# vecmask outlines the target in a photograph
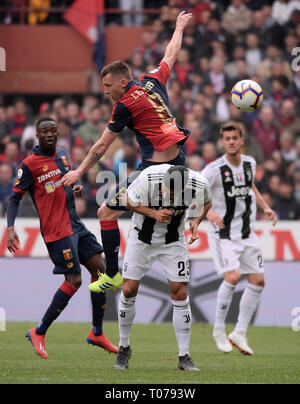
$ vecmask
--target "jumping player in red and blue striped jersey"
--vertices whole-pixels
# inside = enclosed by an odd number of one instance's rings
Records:
[[[25,193],[29,192],[36,208],[40,219],[41,232],[47,247],[51,259],[55,266],[53,273],[65,275],[65,281],[56,293],[52,302],[39,325],[28,332],[26,335],[31,342],[37,354],[46,360],[48,357],[45,346],[45,334],[52,323],[61,313],[81,285],[81,264],[85,266],[91,274],[92,280],[96,280],[98,272],[104,272],[105,270],[102,259],[103,248],[97,241],[94,235],[89,232],[78,217],[75,209],[74,196],[80,196],[83,188],[81,185],[75,185],[71,188],[63,188],[61,179],[71,168],[64,150],[55,148],[59,134],[56,122],[51,118],[43,118],[36,123],[37,137],[40,144],[33,149],[32,154],[24,160],[20,166],[18,174],[8,206],[7,220],[8,232],[8,250],[13,253],[18,249],[19,238],[14,228],[14,224],[17,214],[20,201]],[[93,313],[93,328],[86,339],[89,344],[96,345],[110,352],[118,353],[118,348],[112,344],[103,334],[102,325],[106,301],[106,294],[91,293]]]
[[[164,57],[156,69],[142,77],[140,82],[134,82],[129,68],[124,62],[115,62],[103,68],[101,75],[104,84],[105,94],[111,97],[115,103],[110,121],[99,140],[94,145],[85,159],[75,171],[70,171],[62,180],[64,186],[69,186],[79,180],[81,176],[103,156],[108,148],[125,126],[134,131],[141,150],[142,162],[139,168],[112,193],[98,211],[100,221],[102,241],[106,259],[106,275],[101,274],[98,284],[98,292],[122,286],[122,278],[118,270],[118,254],[120,243],[120,234],[117,220],[126,209],[121,202],[129,184],[136,178],[141,171],[150,166],[165,163],[172,165],[185,165],[185,158],[179,146],[184,144],[188,137],[189,131],[179,127],[172,113],[167,93],[166,84],[172,68],[175,62],[182,43],[183,32],[193,15],[181,12],[177,19],[175,31],[166,49]]]

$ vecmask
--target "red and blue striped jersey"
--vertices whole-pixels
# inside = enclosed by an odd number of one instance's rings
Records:
[[[61,182],[61,178],[71,169],[69,162],[64,150],[58,148],[53,156],[44,154],[37,145],[33,150],[32,154],[25,159],[21,164],[18,172],[18,176],[13,189],[14,192],[24,194],[28,190],[39,215],[42,235],[46,243],[56,241],[85,229],[84,225],[77,216],[72,188],[64,188]]]
[[[141,154],[143,159],[150,159],[153,155],[154,151],[163,151],[175,144],[184,144],[188,137],[189,131],[179,127],[171,110],[166,85],[170,73],[170,69],[167,63],[163,62],[156,69],[142,77],[140,82],[130,81],[126,87],[124,95],[115,103],[109,123],[108,129],[119,134],[125,126],[134,131],[141,149]]]

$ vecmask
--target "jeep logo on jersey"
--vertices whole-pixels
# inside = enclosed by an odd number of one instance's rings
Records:
[[[247,196],[250,190],[250,187],[248,186],[239,186],[241,187],[236,186],[232,186],[230,191],[227,192],[227,196],[231,198],[238,197],[242,197]]]
[[[37,177],[38,182],[40,183],[45,181],[51,178],[52,178],[57,175],[61,174],[60,168],[56,170],[52,171],[48,173],[44,174],[41,176]]]

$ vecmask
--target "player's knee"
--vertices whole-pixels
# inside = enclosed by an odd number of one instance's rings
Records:
[[[120,215],[120,212],[112,210],[105,205],[103,205],[98,209],[97,214],[100,221],[105,221],[117,220]]]
[[[72,276],[72,275],[66,278],[66,280],[67,282],[77,289],[81,288],[82,282],[81,276]]]
[[[241,279],[240,272],[238,271],[233,271],[225,274],[225,281],[232,285],[236,285],[240,280]]]
[[[259,286],[260,287],[265,288],[265,280],[263,279],[259,279],[255,281],[254,284],[255,286]]]
[[[134,297],[137,295],[137,289],[130,285],[123,285],[123,296],[124,294],[125,298],[129,298]]]
[[[177,289],[179,290],[171,291],[171,299],[174,301],[183,301],[187,299],[188,295],[188,289],[185,287],[181,288]]]

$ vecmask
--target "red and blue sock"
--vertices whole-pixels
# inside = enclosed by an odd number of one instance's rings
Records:
[[[103,332],[103,319],[105,310],[106,302],[106,294],[104,293],[99,293],[91,292],[92,312],[92,317],[93,331],[95,335],[96,336],[100,336]],[[93,278],[92,277],[91,282],[93,282],[97,281],[97,278]]]
[[[59,316],[66,307],[69,301],[72,297],[77,291],[75,287],[67,282],[64,282],[58,290],[55,295],[41,322],[36,330],[37,335],[42,335],[46,334],[47,330],[51,325]]]
[[[113,221],[100,221],[102,243],[105,255],[106,261],[106,273],[109,277],[113,277],[117,274],[118,270],[118,256],[120,245],[120,233],[117,219]]]

